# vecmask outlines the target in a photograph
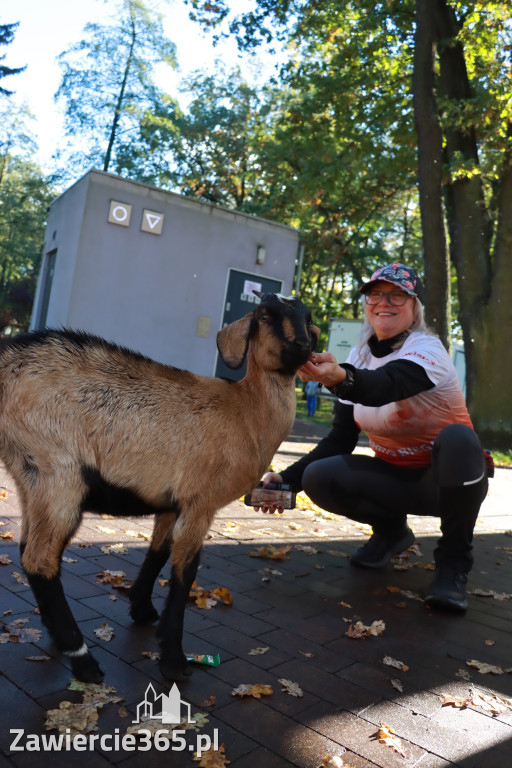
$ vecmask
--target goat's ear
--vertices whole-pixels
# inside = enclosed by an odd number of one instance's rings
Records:
[[[217,335],[217,346],[221,357],[224,363],[231,369],[239,369],[242,365],[246,355],[249,342],[253,313],[249,314],[233,322],[221,330]]]

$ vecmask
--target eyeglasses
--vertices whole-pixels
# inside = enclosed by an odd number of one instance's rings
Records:
[[[364,294],[366,303],[369,305],[377,305],[382,299],[385,296],[389,304],[393,306],[404,306],[410,295],[400,290],[388,292],[384,292],[379,290],[373,289]]]

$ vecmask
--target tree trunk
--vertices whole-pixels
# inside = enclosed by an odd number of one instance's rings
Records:
[[[460,308],[459,316],[464,338],[466,365],[466,394],[470,413],[476,430],[489,447],[511,449],[512,407],[506,382],[512,379],[512,358],[509,339],[512,333],[512,265],[510,258],[512,243],[512,159],[510,153],[504,165],[500,181],[498,228],[493,257],[491,260],[492,226],[485,202],[480,172],[476,132],[474,125],[467,125],[461,128],[447,128],[445,132],[447,160],[452,169],[452,177],[447,195],[450,211],[451,250],[456,269]],[[459,27],[454,11],[445,0],[435,0],[435,8],[439,39],[440,89],[443,94],[463,105],[472,96],[462,45],[456,38]],[[454,167],[460,167],[462,162],[466,171],[453,176]]]
[[[436,105],[434,65],[436,32],[434,16],[431,7],[431,0],[416,0],[416,25],[414,59],[413,94],[416,129],[418,137],[418,180],[425,266],[426,310],[426,320],[439,336],[447,349],[451,350],[450,317],[450,289],[449,266],[443,209],[442,176],[443,170],[443,138]]]
[[[128,77],[130,72],[134,49],[136,41],[136,34],[135,21],[132,13],[131,15],[131,43],[122,81],[121,87],[115,109],[109,140],[107,151],[105,157],[103,171],[107,172],[111,161],[113,148],[121,115]]]

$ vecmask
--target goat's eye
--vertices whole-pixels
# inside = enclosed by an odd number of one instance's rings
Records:
[[[260,314],[260,319],[266,321],[270,320],[270,315],[268,312],[264,311],[263,310]]]

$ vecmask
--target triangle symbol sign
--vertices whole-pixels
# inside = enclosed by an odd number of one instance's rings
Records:
[[[161,219],[161,215],[154,214],[147,212],[146,213],[146,217],[148,224],[151,229],[154,229]]]

